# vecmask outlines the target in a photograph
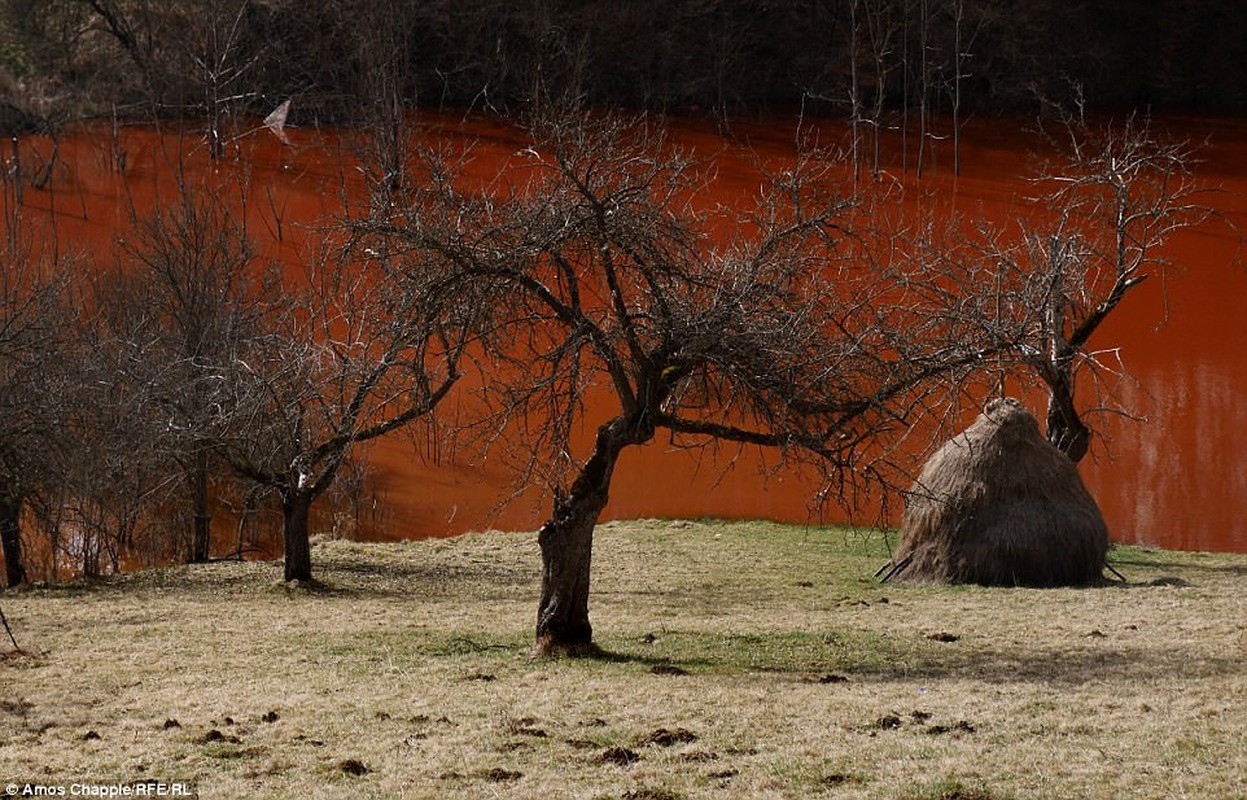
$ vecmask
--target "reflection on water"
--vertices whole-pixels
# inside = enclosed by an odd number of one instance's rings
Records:
[[[1238,524],[1247,517],[1247,460],[1240,454],[1239,435],[1247,429],[1247,374],[1243,354],[1247,322],[1239,307],[1247,293],[1247,275],[1232,263],[1236,245],[1230,226],[1214,222],[1178,237],[1170,255],[1186,269],[1166,284],[1151,280],[1133,294],[1097,336],[1104,346],[1116,346],[1133,380],[1122,381],[1119,394],[1126,408],[1147,419],[1142,423],[1105,413],[1091,417],[1104,433],[1081,469],[1104,511],[1116,540],[1185,549],[1247,551],[1247,534]],[[62,249],[106,248],[134,209],[141,215],[175,194],[177,174],[235,195],[247,210],[249,231],[269,257],[300,259],[307,223],[341,212],[357,159],[349,143],[323,132],[288,130],[292,147],[262,133],[242,141],[225,162],[210,163],[194,135],[94,130],[61,138],[45,189],[24,191],[24,212],[51,221]],[[817,486],[811,478],[778,471],[759,478],[755,454],[727,449],[718,455],[677,450],[660,439],[641,451],[623,455],[606,517],[763,517],[800,522],[820,520],[809,504]],[[513,490],[504,468],[427,463],[413,456],[409,442],[400,437],[369,449],[376,488],[359,531],[381,538],[451,534],[479,528],[531,529],[540,524],[549,500],[532,491],[499,508]],[[964,212],[999,219],[1013,214],[1030,143],[997,122],[968,131],[963,176],[954,182],[937,175],[930,185]],[[1227,222],[1247,231],[1247,125],[1223,121],[1169,120],[1196,140],[1213,135],[1199,172],[1225,190],[1215,198]],[[725,142],[707,128],[681,130],[687,144],[703,156],[714,155],[722,164],[715,189],[728,201],[733,193],[753,190],[748,167],[755,155],[783,158],[788,152],[792,126],[749,130],[750,148]],[[463,141],[480,140],[472,170],[491,179],[516,150],[519,139],[497,122],[437,119],[444,130]],[[48,165],[52,150],[46,139],[22,141],[25,163]],[[230,531],[221,531],[221,549],[230,549]]]
[[[1247,551],[1247,535],[1239,524],[1247,507],[1247,463],[1236,444],[1247,427],[1247,409],[1239,402],[1244,390],[1240,362],[1190,360],[1179,349],[1171,347],[1172,360],[1165,364],[1150,364],[1134,369],[1139,385],[1126,395],[1128,405],[1147,414],[1147,422],[1115,424],[1113,440],[1102,447],[1100,458],[1086,469],[1087,477],[1119,540],[1179,549]]]

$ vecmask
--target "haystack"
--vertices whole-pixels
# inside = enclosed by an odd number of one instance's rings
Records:
[[[1109,541],[1105,523],[1098,507],[1081,480],[1074,463],[1044,438],[1034,417],[1015,399],[994,400],[967,430],[946,442],[926,463],[908,498],[902,524],[902,539],[889,577],[914,582],[971,583],[990,585],[1061,586],[1087,585],[1101,580]]]

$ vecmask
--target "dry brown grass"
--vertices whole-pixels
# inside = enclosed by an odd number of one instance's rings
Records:
[[[881,539],[844,531],[751,524],[642,522],[608,524],[599,531],[593,609],[602,658],[533,663],[527,656],[536,598],[538,560],[533,536],[495,533],[400,544],[323,543],[313,553],[324,583],[295,589],[282,585],[276,563],[220,564],[137,573],[85,586],[9,592],[0,598],[22,646],[42,654],[0,660],[0,783],[189,781],[202,797],[587,798],[1019,798],[1247,798],[1247,558],[1126,549],[1109,555],[1132,585],[1074,590],[878,586],[869,576],[887,557]]]

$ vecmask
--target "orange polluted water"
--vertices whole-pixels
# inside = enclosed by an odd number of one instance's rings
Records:
[[[1175,236],[1167,255],[1183,267],[1166,281],[1150,280],[1135,290],[1098,333],[1092,345],[1118,349],[1129,376],[1119,389],[1127,407],[1145,422],[1108,414],[1088,416],[1101,434],[1079,468],[1104,512],[1114,540],[1180,549],[1247,552],[1247,459],[1240,455],[1239,435],[1247,429],[1247,369],[1245,361],[1247,273],[1234,263],[1237,245],[1234,229],[1247,231],[1247,123],[1197,119],[1168,119],[1164,128],[1195,140],[1210,139],[1196,168],[1202,181],[1223,190],[1211,198],[1223,218]],[[107,262],[113,241],[131,219],[177,197],[178,180],[211,187],[244,209],[249,232],[264,256],[286,262],[301,258],[312,226],[343,213],[344,198],[358,198],[358,153],[346,135],[286,128],[284,142],[257,124],[256,130],[233,141],[225,159],[213,163],[198,134],[97,127],[62,137],[55,143],[32,137],[18,143],[23,172],[46,168],[50,179],[22,190],[20,213],[50,225],[61,254],[87,250]],[[811,477],[782,471],[759,477],[757,453],[726,448],[716,455],[679,449],[660,436],[646,448],[625,453],[616,472],[606,518],[659,517],[767,518],[801,523],[836,520],[835,508],[822,515],[811,507],[818,487]],[[516,489],[501,464],[467,465],[416,457],[409,440],[400,435],[366,450],[375,485],[362,531],[373,538],[394,539],[449,535],[482,528],[535,529],[549,510],[549,499],[532,490],[503,505]],[[967,215],[1004,219],[1015,213],[1016,198],[1028,190],[1022,178],[1032,140],[995,121],[965,132],[960,178],[948,176],[952,152],[942,154],[922,187]],[[708,189],[726,204],[754,188],[752,158],[783,160],[792,155],[792,124],[748,128],[748,145],[725,141],[700,124],[677,125],[677,137],[699,156],[718,160],[718,180]],[[471,174],[490,180],[524,144],[519,136],[495,120],[424,117],[420,135],[449,136],[476,143]],[[12,183],[5,190],[6,212],[17,200]],[[6,172],[13,155],[5,143]]]

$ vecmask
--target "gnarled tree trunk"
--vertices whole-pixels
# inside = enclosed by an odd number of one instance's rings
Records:
[[[538,538],[543,561],[542,588],[537,620],[535,654],[541,656],[560,654],[582,654],[592,650],[592,631],[588,611],[593,533],[597,521],[609,498],[609,486],[618,457],[624,447],[648,440],[649,436],[622,418],[616,418],[599,428],[593,453],[580,472],[567,495],[556,499],[553,516],[542,526]]]
[[[0,495],[0,541],[5,561],[6,585],[11,587],[25,583],[27,579],[23,557],[20,530],[22,500]]]
[[[309,516],[311,504],[314,498],[311,493],[294,489],[287,489],[282,492],[284,553],[284,581],[308,581],[312,579],[312,571],[309,536]]]
[[[1072,388],[1072,382],[1067,374],[1062,373],[1049,380],[1049,397],[1046,421],[1047,437],[1050,442],[1069,457],[1074,463],[1078,463],[1088,452],[1091,436],[1091,431],[1082,420],[1074,403]]]
[[[191,495],[193,519],[192,536],[188,558],[188,563],[206,563],[210,556],[210,541],[211,519],[210,509],[208,456],[206,450],[195,453],[193,465],[188,476],[189,486]]]

